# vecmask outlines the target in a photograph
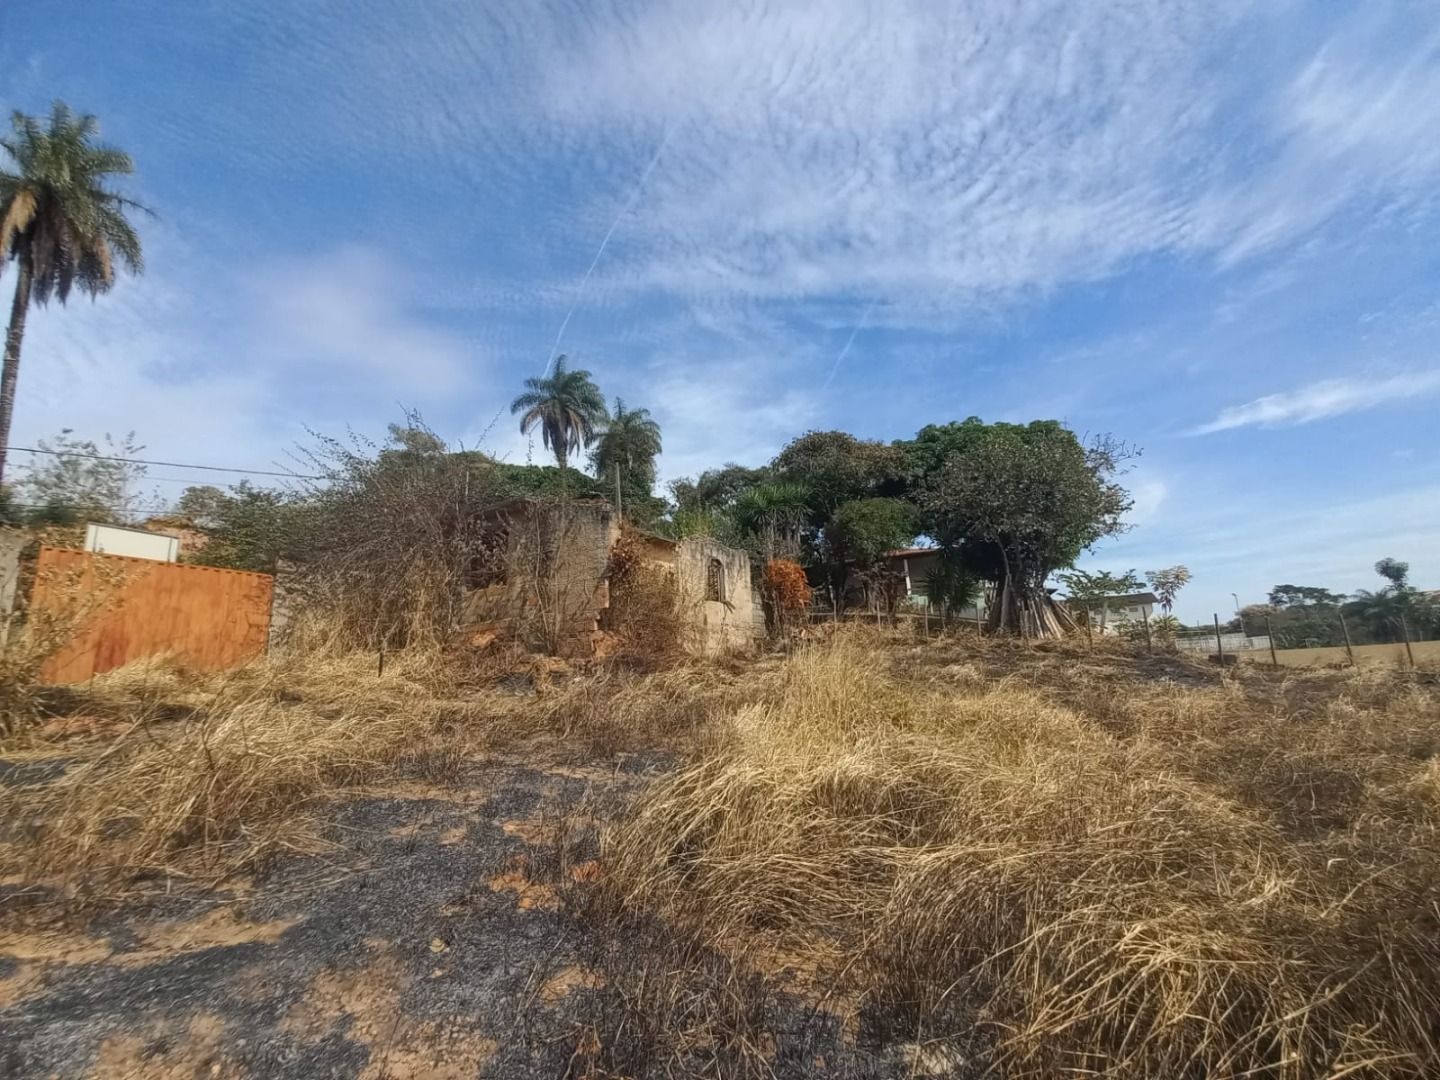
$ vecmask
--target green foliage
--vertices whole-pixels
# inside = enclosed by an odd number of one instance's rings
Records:
[[[1393,588],[1402,590],[1408,587],[1409,563],[1387,557],[1377,561],[1374,567],[1376,573],[1390,582]]]
[[[960,551],[953,550],[943,550],[926,580],[926,596],[932,606],[947,613],[956,612],[978,606],[983,592],[982,579],[963,557]]]
[[[187,560],[198,564],[241,570],[273,573],[291,548],[298,518],[305,510],[293,493],[255,487],[246,480],[224,491],[209,485],[187,488],[176,506],[180,514],[209,535],[206,544]]]
[[[23,509],[17,505],[13,490],[9,484],[0,484],[0,527],[12,527],[24,524],[25,520]]]
[[[1162,611],[1168,615],[1171,611],[1177,595],[1191,579],[1191,572],[1183,564],[1171,567],[1146,571],[1144,577],[1159,601]]]
[[[768,482],[772,477],[769,468],[750,468],[733,463],[728,463],[718,469],[706,470],[696,479],[682,478],[670,483],[670,492],[678,513],[708,512],[713,513],[725,510],[747,489]]]
[[[772,462],[771,469],[776,478],[803,487],[808,493],[808,523],[813,528],[823,528],[840,504],[876,496],[892,496],[901,493],[905,457],[900,449],[880,442],[862,440],[842,431],[808,432],[787,444]]]
[[[1400,641],[1407,633],[1413,638],[1418,634],[1425,635],[1440,628],[1440,604],[1408,583],[1409,563],[1386,557],[1375,564],[1375,572],[1390,583],[1377,591],[1360,590],[1345,608],[1346,616],[1352,616],[1378,641]]]
[[[1057,579],[1066,587],[1068,601],[1083,607],[1107,598],[1136,593],[1142,586],[1142,582],[1133,568],[1121,574],[1113,574],[1105,571],[1089,572],[1072,569],[1056,575]]]
[[[777,557],[794,558],[800,551],[800,533],[809,512],[809,490],[799,484],[786,482],[767,482],[742,491],[734,500],[724,515],[730,526],[729,532],[766,562]]]
[[[221,519],[225,505],[229,498],[221,488],[213,485],[196,485],[185,488],[176,504],[176,515],[200,530],[209,530],[217,527]]]
[[[1157,644],[1169,644],[1174,642],[1183,627],[1180,621],[1175,615],[1165,614],[1151,620],[1151,629],[1152,641]]]
[[[934,485],[942,471],[952,462],[964,456],[988,438],[989,426],[973,415],[962,422],[951,422],[940,425],[927,425],[918,432],[914,439],[895,443],[902,456],[907,484],[914,489],[923,489]]]
[[[554,453],[559,467],[564,470],[570,454],[590,445],[607,419],[604,398],[587,370],[568,368],[566,356],[557,357],[550,375],[525,380],[526,390],[511,402],[511,414],[521,414],[520,431],[524,435],[537,425],[540,429],[543,444]]]
[[[521,465],[496,462],[484,455],[449,455],[455,459],[466,458],[477,474],[493,477],[500,494],[509,498],[553,498],[565,495],[578,498],[608,498],[608,493],[604,484],[595,478],[568,466],[563,469],[551,466]]]
[[[1277,608],[1319,606],[1337,608],[1346,601],[1347,596],[1327,589],[1286,584],[1274,586],[1268,596],[1269,604]]]
[[[916,534],[918,516],[913,506],[903,500],[892,498],[866,498],[846,502],[837,507],[825,530],[825,539],[835,561],[850,564],[863,571],[881,564],[886,553],[909,546]]]
[[[106,434],[102,443],[75,438],[71,429],[64,429],[54,439],[36,441],[39,449],[51,452],[39,456],[29,465],[16,485],[17,503],[31,523],[64,525],[90,521],[105,523],[128,521],[135,515],[137,490],[147,471],[145,466],[113,458],[134,458],[145,448],[137,443],[133,432],[117,440]]]
[[[1123,530],[1121,516],[1132,505],[1127,492],[1113,479],[1131,451],[1105,438],[1085,446],[1057,421],[1037,421],[1027,425],[1001,423],[986,425],[973,418],[961,424],[927,428],[919,446],[905,450],[912,467],[912,485],[924,514],[921,526],[945,546],[988,546],[999,556],[1001,567],[996,602],[991,609],[992,626],[1006,632],[1053,634],[1060,631],[1043,583],[1057,568],[1072,565],[1077,557],[1099,540]]]

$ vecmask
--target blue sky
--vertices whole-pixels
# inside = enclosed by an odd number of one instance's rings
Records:
[[[16,443],[72,427],[85,436],[134,429],[155,457],[271,468],[307,429],[378,431],[412,405],[443,435],[522,461],[529,450],[502,407],[559,343],[611,394],[650,408],[665,428],[664,477],[730,461],[758,464],[802,430],[837,427],[887,440],[943,420],[1061,418],[1081,433],[1112,432],[1145,449],[1132,475],[1135,528],[1084,563],[1114,569],[1188,563],[1196,576],[1178,611],[1189,620],[1258,600],[1276,582],[1373,588],[1376,558],[1407,558],[1420,585],[1440,585],[1440,8],[1430,2],[1362,4],[1164,0],[764,3],[488,3],[481,0],[250,0],[249,4],[57,0],[0,6],[0,108],[42,112],[56,96],[101,117],[106,137],[137,158],[136,194],[160,213],[145,229],[149,272],[98,301],[33,314],[22,367]],[[188,474],[154,469],[162,493],[178,493]]]

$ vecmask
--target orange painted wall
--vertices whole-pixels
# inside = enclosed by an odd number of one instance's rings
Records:
[[[41,547],[31,601],[35,610],[61,610],[76,590],[99,590],[100,602],[72,639],[43,664],[41,680],[51,684],[74,683],[145,657],[169,653],[181,664],[200,670],[221,670],[234,667],[263,653],[267,644],[273,588],[271,575],[95,554],[72,550]]]

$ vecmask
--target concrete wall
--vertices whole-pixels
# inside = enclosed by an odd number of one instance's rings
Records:
[[[14,610],[20,573],[20,555],[29,538],[28,534],[22,530],[5,528],[0,530],[0,614],[7,615]]]
[[[765,632],[763,608],[753,590],[749,556],[743,551],[729,547],[709,538],[693,537],[679,542],[676,551],[677,586],[684,609],[693,613],[697,650],[709,654],[747,647]],[[706,599],[709,568],[713,560],[719,563],[723,576],[722,601]]]

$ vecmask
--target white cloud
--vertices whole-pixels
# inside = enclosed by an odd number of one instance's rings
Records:
[[[435,328],[433,319],[416,310],[419,285],[392,261],[373,249],[352,245],[316,256],[285,261],[260,270],[254,287],[260,312],[253,325],[253,348],[263,363],[298,363],[330,366],[357,378],[379,378],[424,397],[453,392],[465,367],[480,359],[458,339]]]
[[[1252,401],[1223,409],[1214,420],[1195,429],[1193,434],[1207,434],[1249,426],[1282,426],[1303,424],[1388,403],[1440,392],[1440,370],[1415,372],[1383,378],[1343,378],[1318,381],[1292,391],[1263,396]]]
[[[1158,479],[1131,481],[1129,488],[1133,504],[1131,510],[1126,516],[1127,523],[1137,526],[1141,526],[1156,519],[1169,494],[1168,484]]]
[[[378,433],[410,404],[451,407],[487,367],[484,351],[441,328],[418,306],[426,291],[409,273],[369,250],[354,247],[232,271],[217,268],[198,257],[205,244],[187,245],[169,227],[157,226],[146,235],[151,272],[139,278],[125,278],[95,302],[79,299],[32,310],[23,347],[13,443],[28,446],[67,427],[84,439],[134,430],[148,457],[182,462],[267,469],[296,467],[288,448],[307,439],[306,427],[336,432],[347,423],[367,434]],[[209,474],[155,467],[163,496],[172,497],[187,483],[230,483],[244,474]]]
[[[797,389],[785,389],[774,364],[761,359],[714,361],[691,356],[656,364],[646,379],[646,398],[664,433],[664,452],[659,463],[665,481],[733,461],[756,466],[771,458],[787,440],[799,434],[814,415],[812,396]]]

